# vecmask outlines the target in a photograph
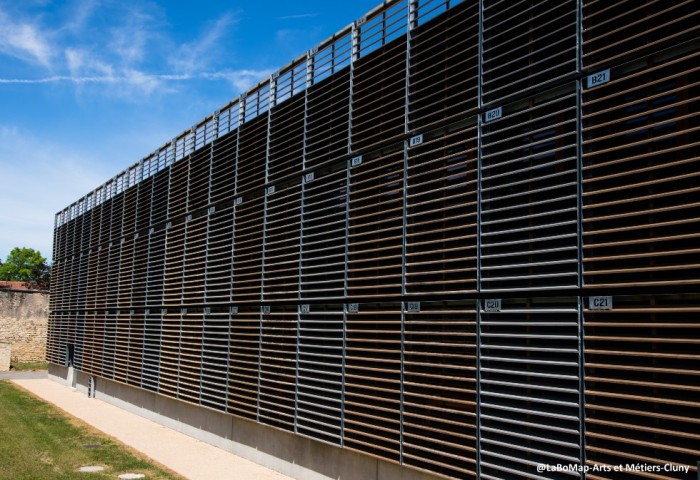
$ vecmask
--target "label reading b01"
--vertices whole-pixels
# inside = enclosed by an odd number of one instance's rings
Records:
[[[587,88],[591,88],[606,83],[610,80],[610,69],[605,70],[594,74],[587,77]]]
[[[487,111],[484,115],[484,121],[487,122],[497,119],[502,117],[502,107],[500,107]]]

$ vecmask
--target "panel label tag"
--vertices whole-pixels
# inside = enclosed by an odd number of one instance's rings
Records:
[[[587,77],[587,88],[591,88],[606,83],[610,80],[610,70],[606,68],[606,70],[596,73]]]
[[[421,134],[411,138],[409,142],[409,146],[411,147],[419,145],[423,143],[423,135]]]
[[[589,298],[589,310],[611,310],[613,307],[613,303],[612,296],[594,296]]]
[[[497,119],[502,117],[503,111],[502,107],[500,107],[487,111],[484,115],[484,120],[485,122],[489,122]]]
[[[484,311],[487,312],[500,312],[502,307],[501,300],[502,299],[488,299],[484,300]]]
[[[420,312],[420,302],[407,302],[406,307],[407,312]]]

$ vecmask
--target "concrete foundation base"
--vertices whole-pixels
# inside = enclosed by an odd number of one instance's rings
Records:
[[[172,429],[213,445],[294,478],[305,480],[435,480],[440,477],[380,459],[314,440],[206,408],[193,405],[99,377],[94,377],[95,397]],[[73,371],[74,378],[70,379],[69,368],[49,364],[49,378],[68,387],[72,386],[87,395],[90,376],[77,370]]]

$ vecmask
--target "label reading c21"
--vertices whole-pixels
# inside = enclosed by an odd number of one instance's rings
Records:
[[[501,299],[486,299],[488,300],[484,300],[484,312],[500,312],[502,307]]]
[[[606,68],[606,70],[596,73],[587,77],[587,88],[591,88],[606,83],[610,80],[610,70]]]
[[[589,310],[611,310],[613,307],[613,303],[612,296],[593,296],[589,298]]]

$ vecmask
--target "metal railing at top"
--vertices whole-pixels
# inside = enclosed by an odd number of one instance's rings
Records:
[[[407,32],[411,28],[422,24],[464,0],[386,0],[380,5],[279,70],[189,129],[185,131],[153,152],[56,214],[55,229],[78,217],[109,199],[130,188],[224,135],[237,129],[243,124],[252,120],[317,83],[349,66],[355,61]]]

